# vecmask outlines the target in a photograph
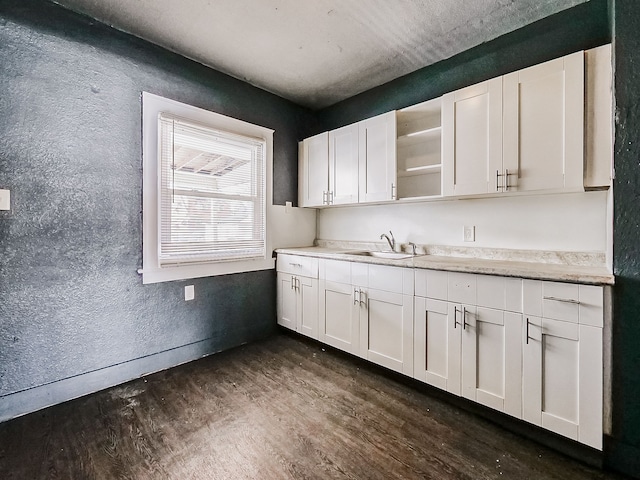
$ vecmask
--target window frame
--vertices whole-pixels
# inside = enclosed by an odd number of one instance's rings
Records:
[[[269,206],[272,202],[272,178],[273,130],[159,96],[146,92],[142,92],[142,113],[143,207],[142,212],[143,222],[142,255],[143,267],[141,271],[143,284],[271,269],[275,268],[274,259],[269,257],[270,248],[268,231],[269,219]],[[251,259],[231,260],[221,260],[161,265],[158,254],[159,236],[159,206],[161,193],[159,185],[160,159],[159,150],[160,146],[158,119],[160,113],[168,113],[219,130],[238,135],[262,139],[265,143],[264,157],[265,205],[264,223],[266,248],[264,257]]]

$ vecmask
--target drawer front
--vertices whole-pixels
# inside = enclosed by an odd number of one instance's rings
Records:
[[[368,276],[368,287],[372,289],[395,293],[403,293],[404,289],[404,276],[405,270],[412,270],[400,267],[396,267],[377,265],[369,265]],[[413,290],[412,292],[407,294],[413,295]]]
[[[418,296],[440,300],[447,300],[448,272],[444,271],[429,270],[423,269],[416,269],[415,274],[415,295]]]
[[[318,259],[313,257],[300,256],[285,254],[277,254],[277,271],[290,274],[314,278],[318,278]]]
[[[472,274],[449,272],[448,279],[448,300],[451,302],[462,303],[470,305],[476,305],[476,275]]]
[[[542,289],[542,310],[544,318],[560,320],[575,323],[579,323],[579,285],[553,282],[543,282]]]
[[[482,275],[476,275],[477,287],[477,306],[522,313],[522,280],[517,278]]]
[[[328,260],[324,260],[324,280],[344,284],[352,284],[351,273],[351,262]]]
[[[525,313],[536,316],[541,316],[545,318],[600,327],[603,325],[603,287],[556,282],[525,280],[523,289]]]

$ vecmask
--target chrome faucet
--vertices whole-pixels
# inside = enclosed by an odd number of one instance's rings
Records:
[[[396,244],[395,239],[391,231],[389,231],[389,235],[388,235],[384,233],[380,236],[380,240],[381,239],[385,238],[387,241],[392,251],[395,251],[395,246]]]

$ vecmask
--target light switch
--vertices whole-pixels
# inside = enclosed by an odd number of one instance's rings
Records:
[[[4,210],[6,211],[10,210],[10,191],[8,190],[4,189],[0,190],[0,210]]]
[[[185,286],[185,301],[187,301],[194,300],[195,296],[194,287],[194,285],[189,285]]]

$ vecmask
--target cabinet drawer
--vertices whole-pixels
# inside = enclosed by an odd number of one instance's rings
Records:
[[[415,295],[423,297],[441,300],[447,300],[447,292],[448,272],[442,271],[420,269],[416,269],[415,274]]]
[[[522,280],[517,278],[482,275],[476,275],[477,287],[477,306],[522,313]]]
[[[523,295],[524,310],[526,314],[552,319],[600,327],[603,327],[603,288],[599,286],[592,286],[557,282],[524,280]]]
[[[344,284],[352,284],[351,267],[351,262],[328,260],[324,260],[324,265],[322,277],[325,280],[329,282],[334,282]]]
[[[448,300],[451,302],[462,303],[470,305],[476,305],[476,275],[472,274],[449,272],[448,279]]]
[[[413,270],[408,268],[397,267],[377,265],[369,265],[368,276],[368,288],[395,293],[403,293],[409,295],[414,295],[413,282]]]
[[[277,254],[277,271],[290,274],[303,276],[313,278],[318,278],[318,258],[284,254]]]

